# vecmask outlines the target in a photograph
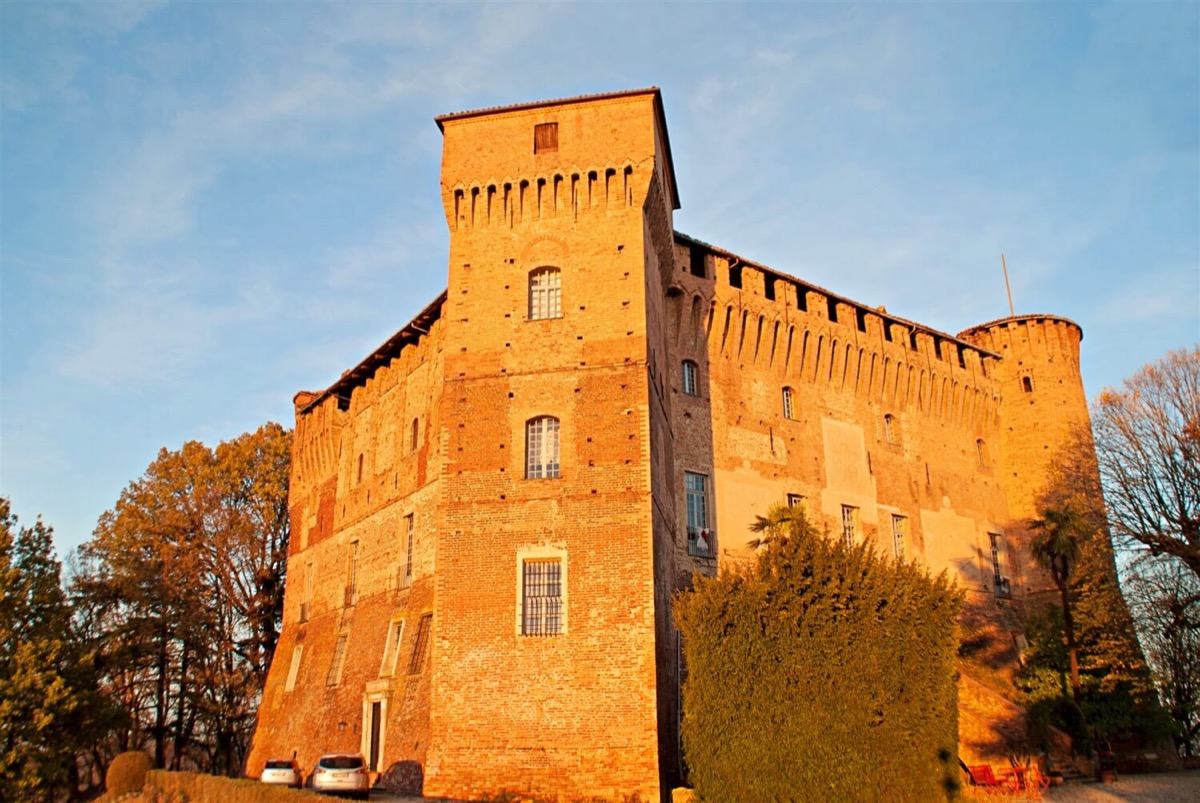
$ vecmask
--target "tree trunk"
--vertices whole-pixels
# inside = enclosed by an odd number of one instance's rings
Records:
[[[1070,671],[1070,683],[1074,700],[1078,705],[1080,701],[1080,688],[1079,669],[1072,613],[1069,596],[1069,585],[1065,582],[1060,582],[1059,586],[1062,602],[1064,635],[1068,652]]]

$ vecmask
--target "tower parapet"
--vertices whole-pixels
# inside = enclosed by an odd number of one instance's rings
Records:
[[[959,337],[1001,355],[1001,360],[989,362],[1000,389],[1000,439],[998,459],[1002,467],[1010,516],[1015,521],[1035,518],[1037,501],[1045,489],[1056,450],[1069,441],[1074,428],[1089,426],[1087,400],[1081,377],[1079,357],[1082,329],[1077,323],[1064,317],[1044,314],[1011,316],[985,323],[961,332]]]

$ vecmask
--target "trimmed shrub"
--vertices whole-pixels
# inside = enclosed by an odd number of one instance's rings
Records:
[[[683,746],[691,781],[701,799],[715,801],[930,800],[952,796],[958,787],[956,683],[957,617],[962,599],[944,575],[933,579],[921,567],[878,557],[869,546],[846,547],[815,531],[797,509],[777,508],[755,528],[765,532],[755,566],[713,578],[696,577],[694,589],[676,596],[675,616],[682,633],[687,672],[683,688]]]
[[[105,776],[106,790],[109,797],[114,799],[126,794],[142,791],[147,774],[152,768],[152,760],[147,753],[140,751],[131,751],[118,754],[109,766]]]

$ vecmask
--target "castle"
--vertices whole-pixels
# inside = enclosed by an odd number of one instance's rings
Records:
[[[1011,316],[952,335],[846,298],[675,231],[671,217],[680,204],[660,92],[655,88],[442,115],[441,189],[450,238],[448,290],[326,390],[297,394],[290,500],[291,542],[282,632],[264,691],[248,772],[254,774],[268,757],[297,755],[306,768],[328,750],[362,751],[374,772],[392,769],[425,795],[470,798],[507,789],[573,797],[665,799],[682,774],[678,737],[680,645],[671,617],[672,593],[729,562],[753,560],[749,525],[773,503],[799,505],[830,534],[950,572],[967,594],[1001,623],[1005,606],[1046,588],[1014,523],[1032,518],[1054,446],[1088,414],[1078,363],[1081,328],[1056,315]]]

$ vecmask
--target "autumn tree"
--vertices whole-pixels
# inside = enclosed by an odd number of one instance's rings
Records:
[[[1101,393],[1092,411],[1097,458],[1113,534],[1120,540],[1144,546],[1152,556],[1168,555],[1178,559],[1200,578],[1200,345],[1171,352],[1124,381],[1120,390],[1108,389]]]
[[[1178,560],[1144,559],[1134,563],[1130,568],[1127,586],[1131,607],[1141,633],[1147,657],[1159,686],[1163,702],[1173,722],[1176,748],[1182,757],[1200,756],[1200,581]]]
[[[287,492],[291,434],[274,423],[213,448],[191,441],[176,451],[162,450],[143,476],[125,488],[115,508],[102,516],[92,540],[81,547],[78,573],[72,586],[82,624],[103,655],[108,690],[128,713],[128,728],[115,736],[118,749],[149,749],[157,767],[191,767],[229,774],[237,774],[245,757],[257,704],[279,631],[288,539]]]

